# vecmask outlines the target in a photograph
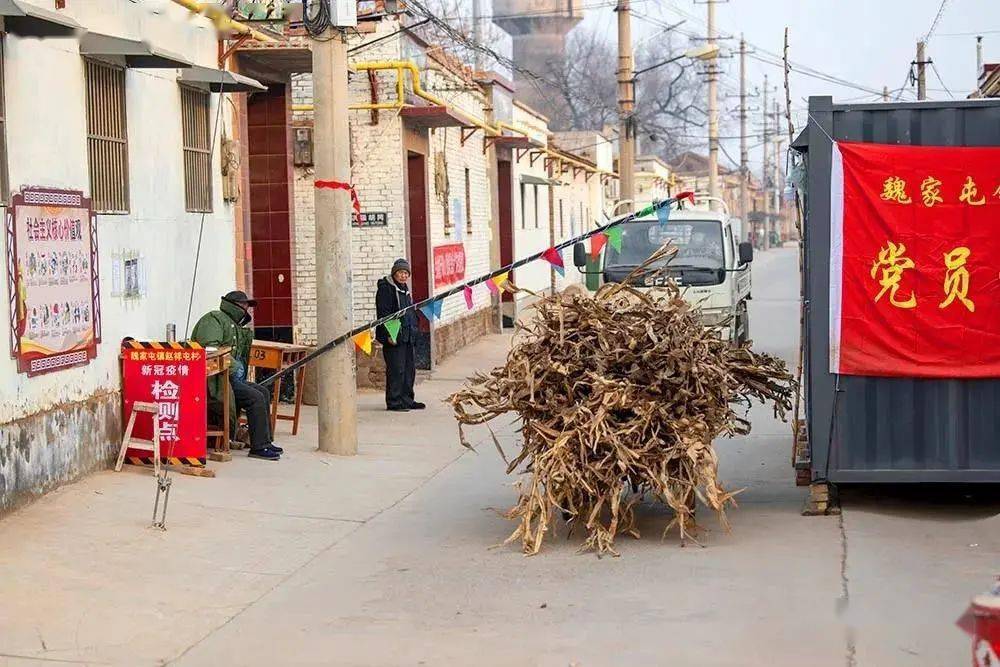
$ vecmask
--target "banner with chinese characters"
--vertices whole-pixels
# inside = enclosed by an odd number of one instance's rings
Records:
[[[90,202],[80,191],[39,188],[26,188],[12,196],[11,206],[6,209],[6,236],[11,345],[11,356],[17,360],[19,372],[34,375],[87,363],[96,356],[96,348],[101,339],[98,279],[96,226]]]
[[[123,419],[126,425],[135,401],[155,403],[158,407],[162,462],[204,466],[206,457],[207,406],[206,399],[206,352],[199,344],[193,343],[127,341],[122,349],[124,410]],[[138,412],[133,431],[133,437],[148,439],[152,438],[152,416]],[[148,452],[129,449],[127,459],[134,463],[149,463],[152,459]]]
[[[949,378],[1000,377],[1000,162],[1000,147],[940,147],[867,144],[843,142],[834,145],[831,190],[830,369],[833,374]]]
[[[455,243],[433,247],[434,284],[435,288],[461,281],[465,277],[466,259],[464,244],[460,243]]]

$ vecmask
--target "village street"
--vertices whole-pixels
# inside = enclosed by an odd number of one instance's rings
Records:
[[[289,452],[277,465],[237,456],[210,480],[175,475],[166,533],[148,528],[154,484],[148,471],[102,472],[56,491],[0,522],[0,665],[92,664],[261,665],[685,665],[955,665],[966,659],[969,639],[953,625],[972,595],[986,589],[1000,553],[1000,520],[995,502],[963,503],[961,497],[926,501],[869,491],[847,493],[842,517],[801,517],[804,490],[793,486],[788,428],[762,409],[753,411],[753,435],[719,443],[723,479],[730,488],[744,488],[728,534],[704,511],[703,547],[679,548],[675,533],[658,539],[669,515],[653,505],[640,510],[643,539],[620,538],[620,559],[578,553],[579,535],[566,539],[563,527],[537,557],[524,558],[516,546],[494,548],[513,527],[495,512],[512,504],[513,492],[485,428],[471,433],[479,453],[463,452],[448,407],[439,402],[470,373],[501,361],[510,339],[494,335],[461,351],[416,388],[430,406],[425,413],[392,414],[380,410],[380,394],[362,394],[360,455],[350,459],[316,453],[314,412],[298,437],[280,439]],[[797,334],[796,250],[787,247],[757,255],[751,329],[758,348],[793,360]],[[510,452],[516,434],[507,426],[497,436]]]

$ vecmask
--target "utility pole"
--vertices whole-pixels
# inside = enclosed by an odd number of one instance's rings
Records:
[[[925,42],[921,40],[917,42],[916,53],[917,79],[917,94],[918,100],[926,100],[926,66],[927,62],[925,58]]]
[[[780,111],[780,104],[776,98],[773,103],[774,113],[774,148],[772,170],[773,198],[773,208],[775,216],[778,220],[775,226],[776,230],[779,229],[781,210],[781,198],[783,190],[781,183],[780,161],[782,140],[779,123]]]
[[[718,174],[718,111],[717,88],[718,72],[715,58],[708,61],[708,106],[709,138],[709,193],[711,197],[719,197]],[[715,19],[715,6],[716,0],[707,0],[707,44],[709,48],[716,45]]]
[[[976,70],[975,74],[976,86],[976,92],[975,96],[977,97],[981,96],[981,92],[979,81],[983,71],[983,47],[982,43],[983,37],[980,35],[976,37]]]
[[[889,90],[887,85],[884,85],[883,88],[882,97],[882,101],[884,102],[888,102],[890,101],[889,96]]]
[[[745,233],[750,232],[750,226],[748,218],[749,205],[748,200],[748,168],[747,125],[746,84],[746,43],[741,34],[740,47],[740,87],[739,91],[740,107],[740,171],[741,175],[740,186],[740,199],[741,217]]]
[[[762,174],[762,182],[764,205],[764,220],[763,224],[764,232],[763,249],[766,250],[770,248],[770,219],[771,203],[768,185],[769,177],[769,169],[768,150],[770,139],[768,124],[768,118],[769,114],[767,101],[768,93],[768,78],[765,74],[764,81],[762,110],[763,108],[763,142],[762,149],[763,153]]]
[[[619,155],[620,199],[634,201],[635,130],[633,117],[634,109],[634,65],[630,21],[630,0],[619,0],[616,8],[618,23],[618,100],[619,122]]]
[[[351,199],[349,187],[351,181],[348,118],[348,71],[346,37],[341,31],[328,28],[320,39],[312,40],[314,100],[315,180],[344,184],[334,188],[314,187],[317,291],[317,334],[320,341],[331,340],[352,328]],[[316,359],[318,383],[318,446],[321,451],[342,455],[357,454],[356,403],[354,345],[340,345]]]

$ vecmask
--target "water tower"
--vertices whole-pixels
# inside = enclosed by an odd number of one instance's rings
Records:
[[[566,34],[583,19],[581,0],[493,0],[493,22],[511,35],[513,46],[513,59],[520,67],[535,73],[547,80],[554,80],[553,74],[561,70],[565,60]],[[537,110],[551,116],[557,111],[551,108],[553,99],[558,99],[550,92],[544,90],[549,86],[516,71],[514,76],[518,98]],[[545,94],[540,94],[539,86]]]

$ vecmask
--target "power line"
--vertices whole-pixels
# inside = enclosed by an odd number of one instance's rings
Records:
[[[933,61],[930,61],[931,68],[937,78],[942,85],[949,96],[953,98],[954,96],[943,80],[936,67]]]
[[[945,11],[949,0],[942,0],[941,4],[937,12],[929,29],[921,41],[925,42],[929,41]]]

